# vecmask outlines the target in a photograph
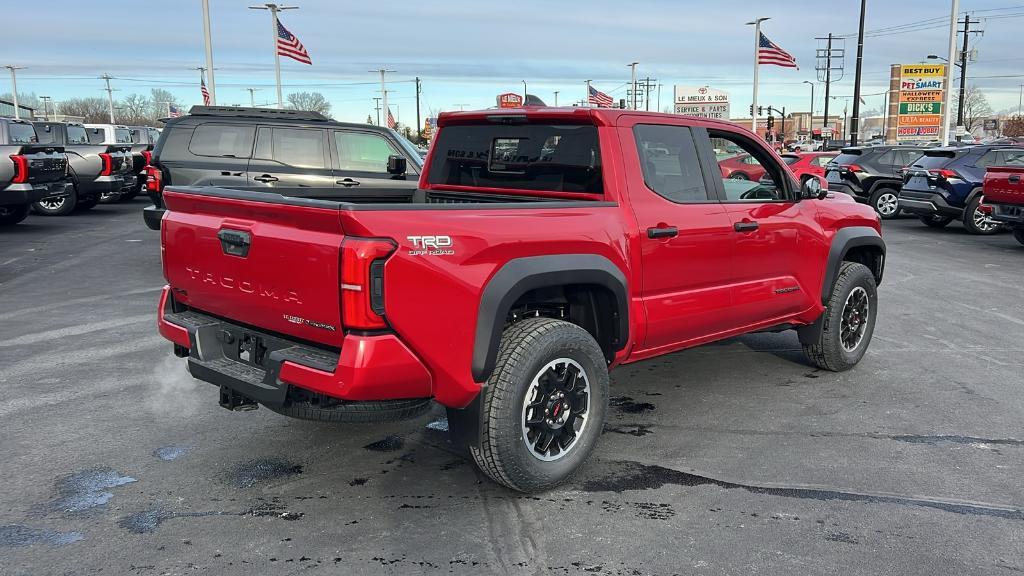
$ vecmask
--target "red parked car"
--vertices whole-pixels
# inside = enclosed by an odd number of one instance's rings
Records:
[[[984,205],[988,205],[992,219],[1003,224],[1011,229],[1016,240],[1024,245],[1024,154],[1018,154],[1014,156],[1009,151],[1004,161],[1004,165],[987,167],[983,183]]]
[[[749,154],[739,154],[734,156],[722,159],[718,161],[722,176],[729,179],[760,181],[765,174],[765,169],[757,159]]]
[[[518,491],[542,491],[566,479],[583,464],[601,435],[609,404],[610,368],[750,332],[796,330],[811,364],[837,372],[854,367],[866,353],[874,328],[885,258],[879,218],[869,206],[827,200],[814,179],[801,186],[759,137],[727,121],[613,109],[535,108],[444,113],[416,188],[270,188],[166,187],[161,233],[163,271],[168,283],[159,299],[158,326],[195,377],[219,386],[221,406],[239,411],[263,406],[290,417],[342,422],[396,419],[422,413],[432,400],[446,407],[452,438],[468,446],[478,466],[495,481]],[[769,182],[722,178],[714,150],[739,147]],[[157,146],[156,154],[189,141],[171,126]],[[236,154],[259,154],[260,134]],[[312,149],[326,165],[333,146]]]
[[[811,176],[816,176],[824,180],[825,172],[825,166],[838,155],[838,152],[806,152],[802,153],[786,153],[781,156],[783,160],[801,183]]]

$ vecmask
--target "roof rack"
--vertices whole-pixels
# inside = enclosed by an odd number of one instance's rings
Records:
[[[189,110],[189,115],[248,117],[269,119],[273,118],[309,121],[328,121],[329,119],[319,112],[283,109],[277,109],[227,106],[194,106]]]

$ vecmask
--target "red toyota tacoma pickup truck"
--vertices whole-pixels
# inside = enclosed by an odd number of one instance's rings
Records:
[[[1024,245],[1024,180],[1024,154],[1019,154],[1014,158],[1015,164],[1002,166],[988,166],[983,183],[983,191],[985,203],[991,207],[993,219],[1003,223],[1013,231],[1014,238]]]
[[[758,137],[730,123],[682,116],[604,109],[527,108],[443,114],[417,189],[302,188],[264,190],[166,187],[161,231],[163,271],[168,282],[159,302],[159,328],[195,377],[220,387],[220,404],[231,409],[267,408],[292,417],[337,421],[393,420],[421,413],[432,399],[446,407],[452,438],[468,446],[478,465],[495,481],[519,491],[544,490],[564,480],[583,463],[599,438],[608,409],[610,368],[749,332],[797,330],[811,363],[827,370],[847,370],[862,358],[872,337],[885,255],[879,220],[870,207],[827,199],[813,178],[801,189],[783,163]],[[755,158],[771,178],[760,181],[725,179],[717,162],[738,147]]]

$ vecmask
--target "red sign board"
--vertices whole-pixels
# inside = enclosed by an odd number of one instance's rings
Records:
[[[521,95],[514,93],[505,93],[497,96],[497,103],[500,108],[518,108],[523,106],[523,98]]]

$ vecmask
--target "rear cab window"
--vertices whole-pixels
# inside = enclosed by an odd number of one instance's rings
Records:
[[[89,143],[89,139],[85,128],[81,126],[69,125],[67,127],[67,145],[80,145]]]
[[[10,144],[30,144],[38,142],[38,138],[33,125],[21,122],[9,122],[8,127]]]
[[[188,148],[191,153],[198,156],[247,158],[251,156],[255,131],[255,126],[208,124],[202,124],[194,129]]]
[[[115,128],[114,133],[115,138],[115,142],[121,144],[121,143],[128,144],[133,143],[132,135],[130,130],[126,128]]]
[[[602,168],[597,128],[593,125],[524,123],[508,125],[493,124],[448,126],[442,129],[435,143],[428,179],[428,184],[440,186],[459,186],[516,190],[603,194]]]

